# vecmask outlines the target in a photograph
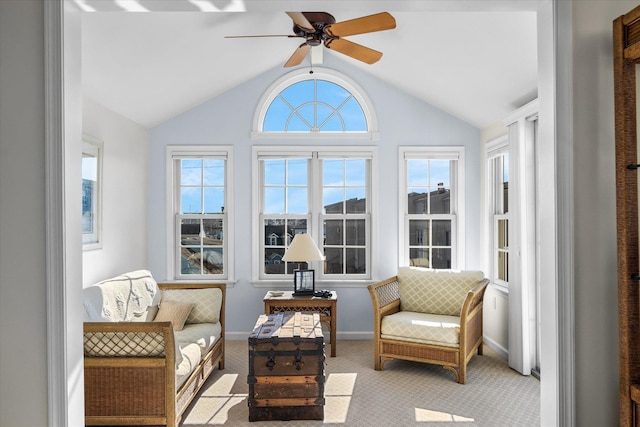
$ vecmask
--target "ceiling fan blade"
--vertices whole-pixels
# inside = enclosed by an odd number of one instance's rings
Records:
[[[311,46],[305,43],[303,43],[295,50],[293,54],[289,59],[284,65],[284,67],[290,67],[298,65],[301,63],[311,49]]]
[[[396,27],[396,22],[394,17],[387,12],[383,12],[376,14],[336,23],[328,26],[325,28],[325,32],[331,36],[337,37],[341,37],[392,29]]]
[[[292,19],[295,24],[302,29],[312,32],[315,32],[316,30],[302,12],[286,12],[288,16]]]
[[[380,52],[342,38],[340,39],[329,39],[325,41],[325,46],[330,49],[341,53],[368,64],[372,64],[376,62],[384,55]]]
[[[283,34],[285,35],[244,35],[228,36],[224,36],[224,38],[255,38],[274,37],[287,37],[291,38],[298,37],[302,37],[297,35]]]

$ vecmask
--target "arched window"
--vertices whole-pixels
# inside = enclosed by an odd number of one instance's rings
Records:
[[[302,135],[328,137],[335,136],[377,139],[377,125],[369,100],[356,83],[332,70],[316,69],[312,75],[303,70],[297,70],[282,77],[269,88],[259,103],[254,120],[254,138],[261,138],[294,136],[298,137]]]

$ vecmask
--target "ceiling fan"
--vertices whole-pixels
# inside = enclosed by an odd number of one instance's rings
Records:
[[[292,67],[300,64],[312,48],[321,44],[330,49],[341,53],[368,64],[372,64],[378,61],[382,56],[381,52],[344,39],[343,37],[392,29],[396,27],[395,19],[388,12],[384,12],[336,23],[335,19],[331,14],[324,12],[286,12],[293,21],[293,35],[266,35],[226,36],[226,38],[271,37],[295,37],[304,38],[305,42],[300,45],[283,67]]]

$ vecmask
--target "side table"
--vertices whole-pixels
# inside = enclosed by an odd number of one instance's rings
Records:
[[[285,291],[281,296],[272,296],[268,291],[263,299],[265,314],[297,312],[315,312],[319,313],[321,323],[325,323],[328,327],[330,331],[331,353],[331,357],[336,357],[336,334],[337,312],[337,293],[331,290],[331,297],[326,298],[311,296],[293,296],[293,291]]]

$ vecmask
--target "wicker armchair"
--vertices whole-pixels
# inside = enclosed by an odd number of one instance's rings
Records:
[[[392,359],[401,359],[441,365],[455,374],[456,383],[465,384],[467,365],[476,352],[482,354],[483,335],[482,320],[483,296],[489,282],[481,272],[434,270],[410,267],[399,268],[398,275],[369,286],[368,289],[372,300],[374,316],[374,336],[375,370],[383,370],[384,363]]]

